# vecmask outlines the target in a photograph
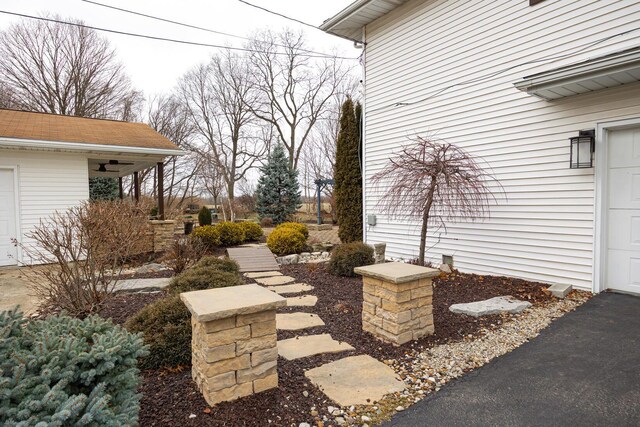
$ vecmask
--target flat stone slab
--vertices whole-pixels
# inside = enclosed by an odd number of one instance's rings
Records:
[[[281,273],[277,271],[266,271],[264,272],[259,272],[245,273],[244,275],[245,277],[254,279],[257,278],[263,278],[267,277],[282,276],[282,273]]]
[[[354,273],[367,277],[383,280],[383,281],[397,284],[410,282],[421,279],[435,277],[439,275],[440,271],[436,269],[400,262],[390,262],[354,268]]]
[[[248,314],[277,309],[286,305],[286,299],[256,284],[234,286],[181,293],[180,297],[197,321],[203,322],[221,319],[240,314]]]
[[[297,359],[325,353],[336,353],[355,349],[347,343],[334,340],[329,334],[320,334],[316,335],[301,336],[289,339],[283,340],[277,342],[278,350],[278,354],[288,360],[293,360]]]
[[[532,304],[528,302],[518,300],[510,296],[501,296],[485,300],[468,303],[451,305],[449,309],[452,312],[477,317],[493,314],[506,313],[520,313],[531,306]]]
[[[566,297],[572,290],[572,285],[566,284],[555,284],[546,289],[549,292],[554,296],[562,299]]]
[[[167,287],[171,281],[171,278],[146,278],[144,279],[133,279],[119,280],[114,287],[114,291],[134,291],[148,289],[161,289]]]
[[[362,405],[371,405],[383,398],[386,394],[398,392],[402,392],[406,387],[404,382],[398,379],[393,369],[372,357],[367,355],[362,355],[344,358],[304,372],[307,378],[330,398],[341,406]]]
[[[310,285],[302,283],[296,283],[289,285],[275,286],[267,287],[268,290],[275,292],[279,294],[291,294],[305,292],[309,291],[314,289],[314,287]]]
[[[287,306],[301,306],[306,307],[315,306],[317,302],[317,297],[313,295],[303,295],[305,296],[290,297],[286,298]]]
[[[318,316],[315,314],[299,312],[295,313],[280,313],[276,314],[276,328],[279,330],[299,330],[316,327],[320,327],[325,325],[324,321]]]
[[[270,277],[255,278],[255,281],[260,284],[267,286],[274,286],[281,285],[293,282],[297,279],[289,276],[272,276]]]

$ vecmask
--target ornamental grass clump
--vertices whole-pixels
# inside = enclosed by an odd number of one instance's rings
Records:
[[[346,244],[342,244],[336,247],[332,252],[328,267],[329,271],[336,275],[347,277],[355,277],[354,268],[373,264],[375,262],[374,257],[374,252],[373,248],[361,242],[354,242]]]
[[[0,312],[0,426],[114,426],[137,425],[140,395],[136,392],[139,382],[137,359],[148,353],[140,335],[130,333],[108,320],[93,315],[82,320],[65,316],[52,316],[42,320],[25,320],[20,312],[16,310]]]

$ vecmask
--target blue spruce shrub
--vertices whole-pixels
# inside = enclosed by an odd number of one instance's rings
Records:
[[[43,320],[26,321],[18,310],[0,312],[0,425],[8,427],[17,426],[124,426],[137,425],[139,409],[139,396],[136,391],[139,384],[137,358],[148,354],[141,337],[97,316],[91,316],[82,320],[65,316],[53,316]]]

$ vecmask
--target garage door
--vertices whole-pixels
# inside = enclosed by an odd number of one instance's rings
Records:
[[[608,214],[607,287],[611,289],[636,293],[640,293],[640,128],[611,131],[608,140]]]
[[[0,266],[12,265],[16,265],[16,249],[11,242],[11,239],[16,237],[16,214],[14,186],[14,171],[11,169],[0,169]]]

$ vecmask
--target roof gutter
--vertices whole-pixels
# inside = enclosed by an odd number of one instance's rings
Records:
[[[0,148],[28,148],[38,150],[69,151],[82,152],[115,153],[113,152],[132,154],[166,156],[181,156],[187,153],[179,149],[166,149],[139,147],[95,144],[38,140],[14,138],[0,137]]]
[[[319,26],[320,29],[326,32],[336,36],[340,37],[362,44],[366,45],[365,41],[352,38],[333,33],[331,30],[334,26],[349,18],[353,14],[358,12],[361,8],[372,2],[374,0],[360,0],[353,3],[332,17],[328,19]]]

